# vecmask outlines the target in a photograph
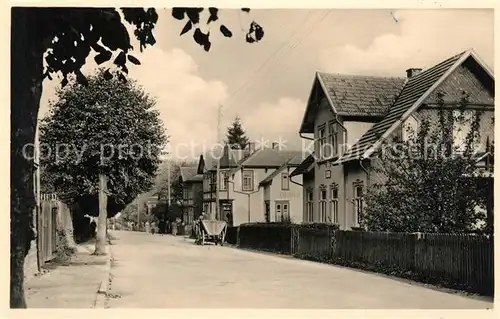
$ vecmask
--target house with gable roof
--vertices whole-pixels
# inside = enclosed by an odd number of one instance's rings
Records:
[[[182,198],[183,216],[183,220],[186,225],[190,225],[202,214],[203,206],[203,175],[198,174],[198,167],[188,166],[180,166],[180,172],[179,181],[182,186],[183,194]]]
[[[302,177],[304,197],[304,221],[309,222],[331,222],[339,224],[341,229],[348,229],[359,226],[359,217],[364,211],[363,193],[372,183],[383,181],[384,176],[375,173],[374,169],[380,162],[381,145],[385,141],[390,141],[397,137],[405,139],[406,127],[418,130],[419,123],[424,117],[433,121],[438,121],[438,94],[443,92],[444,104],[454,113],[464,93],[468,95],[467,112],[481,111],[480,138],[478,149],[478,166],[488,166],[483,169],[492,175],[492,159],[487,146],[494,141],[494,77],[492,71],[481,60],[473,50],[468,50],[447,59],[425,70],[415,68],[407,69],[407,78],[389,77],[377,77],[316,73],[300,130],[301,137],[311,140],[315,154],[305,159],[290,175],[291,179]],[[461,128],[457,126],[454,135],[454,143],[460,143],[463,138],[459,133]]]
[[[299,150],[289,150],[280,147],[279,143],[273,143],[271,147],[263,147],[250,154],[238,163],[237,167],[230,171],[225,187],[227,191],[226,195],[233,200],[233,225],[254,222],[271,222],[290,221],[296,223],[302,222],[302,187],[300,180],[291,182],[288,175],[302,162],[303,152]]]
[[[202,176],[203,207],[202,212],[206,214],[211,218],[228,221],[230,225],[233,213],[233,199],[227,196],[227,189],[224,182],[229,171],[237,167],[239,161],[255,150],[255,144],[250,142],[244,150],[236,149],[232,149],[227,145],[222,149],[214,149],[201,155],[198,162],[197,173]],[[217,196],[217,191],[219,196],[219,201],[221,216],[217,216],[216,202]],[[217,176],[217,163],[220,159],[219,170],[219,176]],[[217,183],[219,183],[219,187],[217,189]]]

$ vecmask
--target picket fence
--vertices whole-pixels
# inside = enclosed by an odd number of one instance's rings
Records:
[[[418,233],[398,233],[351,231],[330,231],[318,229],[299,229],[297,243],[291,254],[304,258],[335,262],[339,261],[348,265],[353,264],[367,268],[383,269],[397,273],[408,272],[422,280],[430,283],[449,284],[461,289],[492,295],[494,284],[494,270],[493,237],[473,234],[440,234]]]

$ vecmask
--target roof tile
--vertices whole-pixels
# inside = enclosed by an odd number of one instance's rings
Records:
[[[338,162],[341,163],[360,158],[366,150],[367,150],[394,124],[424,93],[429,90],[434,83],[446,73],[465,52],[462,52],[432,67],[409,79],[387,114],[384,119],[372,126],[358,141]]]
[[[393,77],[378,77],[370,76],[348,75],[333,74],[318,72],[318,75],[322,82],[339,115],[362,116],[381,116],[385,115],[393,101],[399,93],[405,82],[405,78]]]

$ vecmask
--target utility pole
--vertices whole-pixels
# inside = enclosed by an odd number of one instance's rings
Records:
[[[219,220],[221,212],[220,211],[219,191],[220,185],[219,186],[220,180],[220,159],[223,154],[224,150],[224,148],[223,147],[221,156],[218,157],[217,162],[216,176],[215,180],[216,184],[216,204],[215,213],[216,217],[215,219]],[[222,112],[222,105],[219,105],[218,109],[217,118],[217,142],[220,146],[221,142],[221,135],[220,128],[221,130]]]

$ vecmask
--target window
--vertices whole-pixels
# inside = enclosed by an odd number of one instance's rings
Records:
[[[204,176],[203,183],[203,188],[205,192],[209,191],[209,186],[210,184],[209,177],[206,173]]]
[[[453,110],[453,117],[454,121],[453,124],[453,150],[459,153],[463,153],[467,144],[467,136],[472,129],[472,125],[475,119],[475,111],[471,110],[467,111]]]
[[[222,191],[226,191],[228,188],[228,172],[224,171],[221,171],[220,174],[220,190]]]
[[[320,127],[318,131],[318,136],[319,148],[318,153],[320,154],[320,158],[324,158],[325,157],[324,150],[325,150],[326,138],[325,126],[324,125]]]
[[[326,179],[330,179],[331,177],[331,170],[325,170],[325,177]]]
[[[203,212],[206,214],[208,214],[209,206],[209,204],[207,203],[204,204],[204,208]]]
[[[404,123],[402,129],[402,139],[403,141],[407,141],[412,138],[416,137],[416,133],[418,132],[419,121],[413,116],[410,116]]]
[[[325,189],[321,189],[320,192],[320,222],[324,222],[323,223],[327,222],[327,190]]]
[[[253,191],[254,186],[253,177],[253,171],[251,170],[244,170],[242,174],[243,183],[242,187],[243,191]]]
[[[313,211],[314,213],[314,202],[313,200],[314,194],[312,190],[307,192],[306,214],[306,216],[305,221],[309,222],[313,222],[314,220]]]
[[[278,222],[281,220],[282,214],[282,207],[281,203],[276,203],[275,212],[275,221]]]
[[[282,173],[281,176],[281,189],[284,190],[288,190],[290,189],[289,182],[289,174],[287,173]]]
[[[188,199],[188,189],[185,187],[183,190],[183,195],[184,199]]]
[[[363,187],[362,182],[358,181],[354,183],[354,205],[355,221],[358,225],[362,222],[361,221],[363,210]]]
[[[338,186],[333,184],[330,188],[330,212],[331,222],[334,223],[338,223]]]
[[[333,157],[337,155],[338,149],[337,132],[337,128],[335,122],[334,123],[333,121],[329,123],[329,134],[328,143],[329,145],[328,150],[329,148],[328,155],[329,157]]]
[[[189,208],[188,213],[188,224],[192,224],[194,220],[194,212],[193,208]]]

